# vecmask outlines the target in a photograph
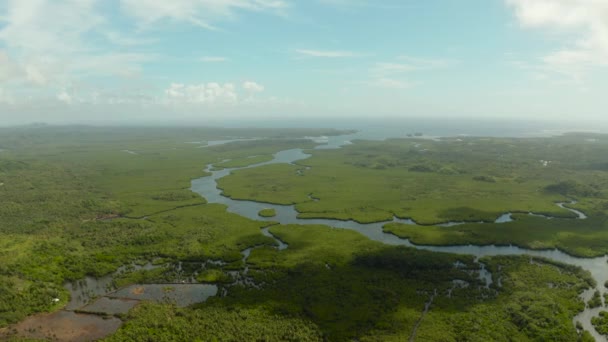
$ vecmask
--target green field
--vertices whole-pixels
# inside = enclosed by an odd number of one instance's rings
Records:
[[[264,161],[278,151],[295,148],[311,149],[316,144],[298,137],[341,133],[333,130],[254,130],[191,128],[162,128],[23,127],[0,130],[0,238],[0,330],[34,313],[56,311],[69,301],[64,282],[109,274],[124,264],[149,262],[194,264],[213,259],[225,262],[199,273],[185,266],[183,272],[227,290],[227,294],[184,309],[168,303],[143,303],[120,317],[125,323],[108,341],[190,340],[345,341],[403,341],[413,337],[421,341],[589,341],[589,335],[577,332],[571,320],[586,305],[577,296],[593,282],[581,269],[527,257],[495,257],[482,260],[492,272],[495,284],[486,289],[478,277],[479,266],[472,257],[391,247],[369,240],[357,232],[321,226],[282,225],[246,219],[189,191],[191,180],[205,175],[205,166],[240,167]],[[222,180],[221,185],[231,196],[278,203],[295,203],[303,217],[352,218],[362,222],[381,220],[397,215],[426,223],[460,220],[494,219],[504,211],[531,211],[569,218],[573,214],[556,206],[553,202],[576,198],[589,220],[549,220],[516,214],[517,222],[498,225],[467,225],[450,228],[387,226],[393,233],[434,244],[502,242],[540,247],[557,246],[575,254],[596,255],[606,250],[604,157],[606,149],[601,135],[591,144],[586,136],[572,135],[554,139],[468,139],[461,141],[390,140],[385,142],[359,142],[340,150],[311,150],[314,156],[301,162],[308,166],[272,165],[240,170]],[[151,271],[135,271],[114,279],[117,285],[171,280],[171,267]],[[231,284],[233,273],[247,271],[260,288]],[[207,141],[254,137],[274,138],[205,147]],[[275,241],[260,232],[270,224],[270,232],[290,247],[277,251]],[[255,246],[245,264],[241,252]],[[540,155],[554,162],[545,167],[538,160]],[[432,300],[427,313],[423,309]]]

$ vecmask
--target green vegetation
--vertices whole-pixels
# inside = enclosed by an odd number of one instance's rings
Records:
[[[492,183],[496,183],[496,179],[495,178],[491,176],[481,175],[482,176],[477,176],[473,177],[473,180],[478,181]]]
[[[276,216],[276,210],[272,208],[265,208],[267,209],[263,209],[257,214],[261,217],[265,217],[267,218]]]
[[[501,245],[513,244],[523,247],[535,249],[549,249],[558,248],[572,255],[591,257],[601,255],[608,247],[604,245],[608,240],[608,232],[600,229],[607,226],[604,218],[592,217],[584,221],[564,220],[549,220],[545,218],[522,214],[513,214],[513,222],[479,224],[475,223],[446,227],[431,226],[423,228],[404,224],[391,223],[384,226],[384,230],[400,237],[410,239],[414,244],[429,245],[465,245],[469,244],[486,245],[490,244]]]
[[[301,319],[287,317],[256,308],[243,308],[231,309],[216,307],[205,307],[195,310],[177,308],[169,304],[157,304],[147,303],[137,307],[130,312],[127,318],[128,323],[114,335],[106,339],[107,342],[131,341],[174,341],[178,340],[187,341],[322,341],[321,333],[315,325]]]
[[[191,128],[103,128],[81,127],[22,127],[0,129],[0,219],[0,328],[35,312],[56,310],[67,303],[68,295],[63,287],[64,281],[80,279],[87,275],[100,276],[112,272],[124,264],[144,259],[189,260],[223,259],[229,261],[240,260],[240,250],[260,244],[274,244],[273,240],[262,235],[259,230],[264,225],[226,212],[222,205],[205,205],[205,200],[189,190],[191,179],[203,176],[205,164],[231,159],[245,158],[252,155],[271,155],[284,149],[314,146],[309,140],[292,140],[300,136],[335,134],[339,132],[326,130],[284,130],[280,131]],[[221,145],[205,148],[187,142],[259,136],[263,135],[275,138],[288,138]],[[139,272],[120,280],[124,284],[161,276],[151,271]]]
[[[608,336],[608,311],[602,311],[599,313],[599,317],[596,317],[592,318],[592,323],[597,332],[602,335],[607,336]]]
[[[600,292],[596,290],[593,295],[591,299],[587,302],[588,307],[592,308],[596,308],[602,306],[602,298]]]
[[[577,295],[592,284],[589,275],[576,268],[540,259],[531,264],[528,257],[496,257],[483,260],[496,278],[501,277],[503,286],[485,289],[473,271],[479,268],[471,257],[421,251],[402,247],[390,247],[371,241],[353,231],[335,230],[322,226],[290,226],[272,226],[271,232],[290,244],[289,248],[282,251],[262,247],[252,251],[249,262],[254,278],[265,285],[258,289],[238,286],[229,288],[226,298],[213,298],[203,304],[184,309],[163,305],[147,305],[130,313],[126,324],[110,340],[144,340],[164,338],[213,340],[213,336],[225,340],[240,340],[245,330],[257,334],[262,329],[267,329],[263,339],[272,341],[301,339],[343,341],[355,339],[363,341],[403,341],[410,337],[416,324],[420,321],[416,336],[417,340],[428,341],[490,340],[501,341],[584,341],[587,335],[579,334],[572,324],[572,317],[585,306]],[[217,326],[208,328],[209,332],[187,329],[188,325],[211,324],[206,319]],[[260,327],[258,322],[271,314],[276,323]],[[298,327],[285,333],[279,326],[294,324]],[[424,307],[433,295],[433,301],[429,311],[423,316]],[[228,328],[215,319],[216,315],[230,324]],[[458,280],[468,285],[459,287],[452,280]],[[234,313],[239,313],[239,321],[232,318]]]
[[[294,204],[301,218],[329,218],[345,220],[352,219],[363,223],[393,220],[393,216],[412,219],[420,224],[429,225],[451,221],[492,222],[506,212],[514,213],[514,222],[499,224],[471,224],[449,227],[425,227],[391,224],[386,227],[387,231],[421,244],[441,245],[458,244],[514,244],[531,248],[559,248],[573,255],[598,256],[608,252],[608,181],[604,159],[608,152],[608,137],[601,135],[591,135],[596,140],[590,141],[590,135],[571,134],[559,137],[525,139],[497,138],[478,138],[444,139],[438,141],[411,139],[393,139],[385,141],[359,141],[337,150],[311,150],[312,157],[301,161],[299,165],[277,164],[236,171],[218,181],[226,196],[238,199],[246,199],[279,204]],[[568,206],[585,212],[589,218],[585,220],[574,220],[578,215],[555,204],[575,199],[577,203]],[[554,220],[528,215],[529,211],[564,219]],[[308,197],[312,193],[317,201]]]
[[[436,253],[375,243],[356,232],[323,226],[272,225],[269,232],[290,246],[278,251],[275,240],[260,233],[270,223],[250,220],[228,212],[223,205],[211,204],[189,191],[191,179],[204,176],[204,166],[216,163],[218,167],[251,166],[284,149],[313,147],[314,143],[294,137],[338,133],[325,130],[304,130],[273,132],[266,130],[175,129],[26,127],[0,130],[0,218],[0,328],[37,312],[59,310],[68,300],[65,281],[109,274],[122,265],[152,263],[170,266],[127,272],[113,280],[118,287],[135,283],[168,282],[175,278],[175,264],[181,264],[183,276],[195,276],[198,281],[216,283],[223,295],[184,309],[167,303],[144,303],[121,317],[126,322],[108,341],[220,340],[309,341],[401,341],[413,338],[424,341],[584,341],[590,336],[578,333],[571,319],[586,306],[577,296],[593,284],[588,274],[574,267],[527,257],[494,257],[481,260],[492,273],[494,284],[489,288],[478,278],[479,266],[471,256]],[[462,141],[391,140],[384,142],[359,142],[342,150],[312,151],[313,156],[301,165],[271,165],[239,171],[220,182],[233,197],[253,198],[278,203],[296,203],[303,217],[354,218],[363,222],[410,216],[423,223],[457,220],[492,219],[507,209],[517,213],[515,222],[498,225],[466,225],[452,228],[412,227],[415,231],[402,231],[402,225],[387,225],[392,232],[443,244],[496,241],[526,243],[522,237],[527,233],[534,249],[553,245],[585,255],[594,255],[607,249],[604,214],[608,207],[604,192],[585,192],[589,189],[606,189],[601,158],[602,144],[571,148],[580,137],[572,136],[545,140],[469,139]],[[577,207],[591,216],[588,220],[548,220],[520,213],[531,211],[572,218],[574,214],[553,204],[577,193]],[[257,140],[200,148],[209,140],[280,135],[287,139]],[[258,287],[232,283],[235,272],[245,272]],[[540,155],[553,161],[547,168],[534,159]],[[255,246],[244,264],[241,251]],[[477,176],[491,177],[495,182],[473,180]],[[201,264],[207,261],[212,265],[201,271]],[[581,183],[561,183],[575,178]]]
[[[594,188],[590,185],[581,183],[573,180],[566,180],[555,184],[551,184],[545,187],[546,191],[573,197],[594,197],[602,194],[601,192]]]
[[[211,283],[232,283],[233,279],[228,275],[220,270],[216,269],[208,269],[199,274],[196,279],[200,282]]]

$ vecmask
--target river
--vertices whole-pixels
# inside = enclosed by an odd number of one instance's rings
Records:
[[[213,172],[213,165],[208,165],[207,170],[212,175],[193,180],[191,189],[205,198],[210,203],[218,203],[226,205],[229,212],[235,213],[253,220],[272,221],[284,224],[317,224],[326,225],[334,228],[354,230],[371,239],[390,245],[406,246],[418,249],[439,252],[474,255],[477,259],[487,256],[512,255],[527,255],[549,259],[564,263],[578,266],[590,272],[597,284],[597,290],[603,295],[606,291],[604,284],[608,279],[608,257],[586,258],[574,257],[556,249],[552,250],[534,250],[513,246],[497,246],[493,245],[479,246],[472,245],[452,246],[433,246],[415,245],[407,239],[402,239],[394,235],[383,232],[382,228],[387,222],[380,222],[364,224],[353,221],[347,221],[327,219],[300,219],[293,205],[277,205],[245,200],[234,200],[222,195],[222,191],[217,188],[217,180],[228,175],[233,171],[241,169],[257,167],[270,164],[285,163],[291,163],[308,158],[309,154],[304,153],[302,149],[291,149],[278,152],[274,156],[273,160],[240,168],[223,169]],[[605,337],[597,333],[591,323],[591,319],[599,314],[600,309],[586,309],[574,318],[573,323],[580,322],[586,330],[590,332],[597,341],[607,341]],[[326,137],[323,145],[319,145],[317,149],[339,148],[350,143],[352,139],[368,138],[358,133],[353,135]],[[266,208],[276,209],[276,217],[266,218],[258,216],[259,211]],[[564,203],[556,204],[575,213],[579,219],[586,219],[585,215],[581,212],[564,207]],[[392,222],[399,222],[407,224],[416,224],[413,220],[394,218]],[[508,212],[498,218],[496,222],[507,222],[509,219]],[[481,274],[488,282],[492,279],[486,272]],[[591,289],[582,296],[587,296],[596,289]],[[449,222],[443,225],[461,224],[459,222]]]

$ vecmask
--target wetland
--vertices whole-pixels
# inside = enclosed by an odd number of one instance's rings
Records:
[[[111,341],[158,339],[242,340],[429,340],[545,340],[580,341],[603,340],[604,283],[608,280],[606,217],[607,201],[604,156],[608,149],[608,138],[602,135],[575,134],[538,138],[415,137],[383,140],[366,139],[361,133],[326,130],[250,130],[226,129],[120,130],[90,129],[85,138],[67,128],[4,130],[0,146],[4,150],[0,163],[4,224],[0,241],[1,274],[0,323],[3,336],[68,340],[105,338]],[[69,332],[32,329],[56,326],[47,320],[67,321],[71,318],[85,323],[98,318],[103,324],[84,335],[81,328]],[[592,298],[597,290],[600,304]]]

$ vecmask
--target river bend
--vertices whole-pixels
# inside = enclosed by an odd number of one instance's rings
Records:
[[[191,190],[206,198],[208,203],[217,203],[227,205],[227,211],[255,220],[278,222],[282,224],[301,224],[325,225],[335,228],[354,230],[371,239],[389,245],[405,246],[427,251],[474,255],[477,259],[487,256],[529,255],[535,257],[540,257],[564,263],[578,266],[590,272],[597,284],[596,289],[589,289],[581,297],[588,297],[597,289],[603,295],[606,291],[604,284],[608,279],[608,256],[593,258],[581,258],[572,256],[556,249],[550,250],[534,250],[513,246],[501,246],[489,245],[483,246],[471,245],[449,246],[429,246],[412,244],[408,239],[403,239],[383,231],[382,227],[386,224],[392,222],[398,222],[406,224],[417,224],[412,220],[395,218],[391,221],[362,224],[352,220],[318,219],[302,219],[297,217],[298,213],[293,205],[278,205],[246,200],[234,200],[222,195],[222,190],[217,187],[217,180],[228,175],[233,171],[241,169],[258,167],[264,165],[284,163],[290,164],[311,157],[300,149],[291,149],[278,152],[274,156],[273,160],[244,167],[218,170],[213,170],[213,165],[208,165],[206,170],[212,175],[193,180]],[[573,319],[573,323],[580,322],[585,330],[589,331],[597,341],[608,341],[605,337],[597,333],[591,323],[591,319],[599,315],[599,311],[603,310],[605,307],[594,309],[587,308]],[[353,136],[328,137],[326,144],[318,146],[317,149],[339,148],[350,143]],[[259,211],[268,208],[276,209],[276,217],[266,218],[258,216]],[[565,207],[565,203],[557,203],[557,205],[576,214],[577,219],[586,219],[585,213]],[[511,221],[510,213],[505,213],[494,221],[498,223]],[[486,272],[481,272],[480,276],[488,282],[492,279]],[[448,222],[440,225],[447,226],[460,224],[464,222]]]

